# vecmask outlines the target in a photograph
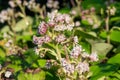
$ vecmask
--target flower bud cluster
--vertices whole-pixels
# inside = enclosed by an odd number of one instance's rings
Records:
[[[70,64],[68,61],[67,62],[65,58],[62,58],[61,60],[61,64],[63,68],[65,73],[69,75],[74,73],[74,65]]]
[[[37,45],[37,46],[41,46],[43,43],[47,43],[51,41],[55,41],[55,42],[63,44],[61,43],[64,42],[66,40],[66,36],[63,34],[59,34],[59,31],[70,30],[72,30],[74,26],[74,23],[71,17],[67,14],[63,14],[56,12],[58,11],[54,11],[50,13],[49,12],[47,18],[48,16],[48,21],[42,21],[39,26],[37,31],[39,35],[42,35],[40,37],[34,36],[33,37],[33,43]],[[34,50],[38,53],[36,54],[39,54],[39,50],[37,49]]]
[[[12,17],[14,13],[13,9],[9,8],[6,10],[2,10],[0,13],[0,22],[3,23],[12,19],[10,18]]]
[[[48,21],[42,21],[39,26],[38,29],[38,34],[40,34],[40,37],[34,36],[33,37],[33,43],[39,46],[35,49],[36,53],[40,55],[42,53],[46,53],[47,49],[52,55],[53,52],[53,54],[59,62],[60,69],[58,69],[58,72],[61,71],[60,73],[63,74],[61,73],[65,74],[64,77],[71,80],[76,80],[77,77],[79,78],[77,80],[80,80],[79,76],[84,76],[87,80],[87,77],[86,77],[89,72],[90,62],[93,62],[98,60],[98,57],[96,53],[93,53],[89,54],[83,49],[81,45],[79,45],[79,40],[78,36],[69,36],[68,38],[64,32],[67,30],[71,31],[74,27],[75,26],[73,21],[71,17],[67,14],[63,14],[56,12],[58,11],[54,11],[50,13],[49,13],[47,17],[48,17]],[[43,45],[45,43],[49,45],[53,47],[51,48],[47,47]],[[47,68],[49,69],[49,63],[47,63],[46,66],[48,66]],[[76,77],[72,78],[70,78],[74,76]],[[74,41],[73,42],[73,43],[70,42]],[[70,45],[73,44],[73,46]],[[63,55],[61,54],[62,52],[63,54]],[[40,46],[38,45],[42,45]],[[64,53],[65,51],[65,55]],[[83,80],[85,80],[84,78]]]
[[[10,7],[14,8],[18,5],[21,5],[22,3],[22,1],[20,0],[11,0],[7,3],[9,3]]]
[[[58,9],[59,7],[59,2],[56,0],[47,0],[46,6],[49,8],[54,9]]]
[[[66,38],[64,34],[61,34],[57,36],[55,40],[56,42],[60,43],[66,40]]]
[[[83,51],[81,46],[78,45],[74,47],[70,53],[70,56],[73,58],[78,58],[79,56],[82,52]]]
[[[51,38],[47,35],[46,35],[42,37],[33,36],[33,43],[37,45],[42,45],[43,43],[47,43],[51,41]]]
[[[29,1],[24,1],[23,3],[29,10],[33,11],[38,12],[38,11],[40,8],[40,4],[35,2],[35,0],[31,0]]]
[[[50,27],[51,28],[55,28],[52,30],[59,31],[70,30],[71,31],[73,29],[74,25],[74,23],[71,17],[67,14],[63,14],[56,12],[58,11],[54,11],[50,13],[48,13],[48,21],[46,22],[42,21],[39,26],[38,29],[38,33],[44,35],[42,34],[46,34],[48,28]]]
[[[14,40],[11,35],[10,35],[6,33],[3,34],[4,40],[3,38],[4,43],[5,44],[3,44],[6,51],[6,55],[9,56],[10,55],[14,55],[24,52],[24,49],[23,49],[15,44],[14,41]]]
[[[114,7],[107,7],[107,11],[105,11],[111,15],[115,15],[116,11],[116,8]]]
[[[99,17],[98,19],[95,15],[95,9],[96,8],[92,7],[88,10],[83,10],[81,16],[82,20],[83,20],[87,21],[89,25],[91,25],[93,29],[95,29],[99,27],[100,25]]]
[[[47,24],[43,21],[42,21],[39,26],[38,29],[38,33],[41,34],[45,34],[46,33],[48,28],[48,24]]]
[[[48,24],[49,26],[54,27],[55,32],[56,31],[60,31],[69,30],[71,31],[73,29],[74,25],[74,23],[71,17],[67,14],[63,14],[56,12],[58,11],[53,11],[52,13],[48,13],[48,19],[49,17]],[[51,24],[52,22],[52,26]]]
[[[90,67],[89,63],[91,62],[98,61],[98,57],[96,53],[89,54],[85,52],[86,51],[82,48],[83,47],[77,44],[74,48],[73,46],[72,52],[71,50],[69,57],[69,60],[64,58],[61,59],[61,65],[63,70],[67,77],[68,78],[71,76],[75,75],[76,71],[79,75],[79,76],[83,76],[87,78],[85,75],[86,74],[88,74],[90,70],[89,67]]]

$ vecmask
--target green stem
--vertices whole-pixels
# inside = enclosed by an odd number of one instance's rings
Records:
[[[23,6],[20,4],[18,4],[19,7],[24,16],[24,18],[27,26],[28,24],[29,26],[29,23],[26,17],[25,6]]]
[[[64,46],[65,56],[66,54],[66,60],[69,61],[70,60],[69,57],[67,50],[68,50],[66,46]]]
[[[107,43],[110,43],[110,39],[109,30],[109,12],[105,21],[106,25],[107,38]]]
[[[54,56],[58,59],[59,59],[55,52],[53,50],[46,48],[40,48],[39,51],[44,51],[42,50],[48,51],[54,54]]]
[[[58,60],[60,61],[61,59],[61,55],[60,51],[58,47],[58,43],[56,46],[56,52],[58,56]]]
[[[77,9],[80,13],[81,11],[81,2],[82,1],[76,0],[77,5]],[[82,15],[80,14],[79,14],[80,16]]]

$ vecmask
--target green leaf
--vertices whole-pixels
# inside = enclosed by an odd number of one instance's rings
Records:
[[[112,79],[113,80],[120,80],[120,70],[117,70],[115,73],[110,76]]]
[[[110,22],[119,21],[120,19],[120,17],[112,17],[110,20]]]
[[[105,43],[94,43],[96,44],[92,44],[92,52],[97,52],[100,58],[104,58],[109,51],[111,50],[113,46],[111,44]]]
[[[105,39],[107,38],[107,33],[104,29],[104,31],[101,31],[100,36],[101,37]]]
[[[17,36],[17,41],[22,40],[23,40],[23,42],[31,41],[31,35],[20,35],[22,36]]]
[[[86,20],[82,20],[82,22],[81,20],[82,24],[86,25],[90,25],[90,23]]]
[[[33,62],[35,63],[31,66],[35,67],[39,67],[44,68],[46,65],[46,60],[44,59],[39,59],[41,60],[37,60],[36,62]]]
[[[91,36],[97,37],[97,34],[96,33],[91,31],[92,32],[88,32],[88,34],[93,35]]]
[[[120,30],[111,30],[109,36],[110,34],[110,39],[111,41],[120,43],[120,36],[119,38],[120,34]],[[106,31],[102,31],[100,34],[101,37],[106,39],[107,37],[107,32]]]
[[[74,35],[81,36],[83,38],[93,39],[97,39],[98,38],[86,32],[82,31],[82,29],[78,28],[77,28],[74,33]]]
[[[112,30],[116,30],[120,31],[120,27],[118,26],[114,26],[113,25]]]
[[[6,67],[14,69],[14,73],[15,72],[22,70],[22,66],[20,65],[14,64],[10,64]]]
[[[115,64],[119,64],[120,66],[120,53],[118,53],[118,54],[114,56],[108,60],[108,63]]]
[[[56,75],[56,73],[51,72],[51,73],[47,71],[46,74],[46,79],[44,80],[49,80],[47,79],[52,80],[60,80]]]
[[[70,37],[73,33],[74,32],[70,31],[67,30],[62,33],[64,33],[66,37]]]
[[[0,33],[0,40],[4,39],[3,38],[3,37]]]
[[[48,48],[51,49],[55,49],[55,45],[52,43],[44,43],[43,46]]]
[[[116,42],[120,42],[120,36],[119,38],[120,34],[120,31],[115,30],[111,32],[110,38],[111,40]]]
[[[0,47],[0,64],[3,64],[6,59],[5,55],[5,51]]]
[[[53,58],[53,57],[57,58],[57,55],[55,51],[56,48],[54,44],[50,43],[44,43],[43,45],[46,49],[47,47],[47,54],[48,56]]]
[[[84,9],[88,9],[92,7],[95,7],[96,11],[99,11],[100,9],[105,7],[104,0],[84,0],[86,1],[82,1],[81,5]],[[102,3],[102,7],[101,5]]]
[[[33,73],[28,73],[20,72],[20,73],[17,77],[18,80],[45,80],[45,72],[43,71],[38,72],[40,73],[31,74]]]
[[[5,51],[2,51],[4,50],[0,48],[0,56],[1,58],[5,58]]]
[[[115,53],[120,53],[120,46],[119,46],[113,50]]]
[[[10,30],[8,25],[7,25],[3,26],[3,27],[0,31],[2,33],[9,32]]]
[[[91,80],[97,80],[102,77],[105,76],[109,76],[113,74],[119,67],[118,65],[114,64],[97,64],[99,65],[91,66],[90,69],[93,74],[90,79]]]
[[[91,51],[91,47],[89,43],[87,42],[80,42],[80,45],[82,45],[82,48],[85,49],[86,52],[90,53]]]
[[[40,67],[45,67],[46,63],[46,60],[42,59],[38,60],[38,63]]]
[[[28,16],[24,19],[23,19],[16,23],[15,27],[12,29],[17,32],[27,29],[25,28],[28,28],[28,24],[32,24],[33,20],[31,17]]]
[[[63,8],[58,11],[61,13],[69,13],[70,11],[70,9],[68,8]]]
[[[33,78],[32,80],[45,80],[45,72],[44,71],[40,71],[39,73],[33,75],[32,74]]]
[[[32,49],[30,49],[26,51],[25,54],[25,59],[27,62],[27,63],[31,64],[38,59],[39,56],[35,54],[34,50]]]

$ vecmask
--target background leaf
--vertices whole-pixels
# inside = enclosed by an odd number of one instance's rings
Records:
[[[32,24],[33,20],[30,16],[28,16],[24,19],[22,19],[18,22],[17,23],[13,29],[14,31],[18,32],[26,29],[27,27],[28,29],[28,24],[29,22],[29,25]],[[27,24],[27,20],[28,22]]]

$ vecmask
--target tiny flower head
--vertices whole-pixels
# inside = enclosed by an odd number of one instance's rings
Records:
[[[95,52],[93,53],[89,56],[89,59],[92,61],[90,62],[97,61],[98,61],[98,56]]]
[[[61,34],[62,35],[58,35],[56,38],[56,42],[60,43],[61,42],[65,41],[66,38],[65,35]]]
[[[70,53],[71,57],[74,58],[78,58],[78,57],[81,53],[83,51],[81,46],[77,45],[72,49],[72,51]]]
[[[51,40],[50,36],[46,35],[44,37],[44,42],[47,43],[51,41]]]
[[[5,77],[8,78],[12,75],[12,72],[8,71],[5,72]]]
[[[15,2],[11,0],[9,1],[9,5],[13,8],[16,6]]]
[[[72,39],[74,39],[74,43],[77,44],[78,42],[78,37],[76,36]]]
[[[44,37],[39,37],[33,36],[33,43],[37,45],[42,45],[44,41]]]
[[[76,70],[77,70],[79,74],[85,73],[85,72],[89,71],[89,64],[85,62],[81,62],[76,66]]]
[[[42,22],[41,22],[38,28],[38,33],[41,34],[45,34],[47,31],[48,26],[44,21]]]

